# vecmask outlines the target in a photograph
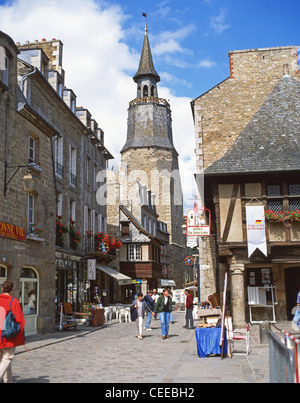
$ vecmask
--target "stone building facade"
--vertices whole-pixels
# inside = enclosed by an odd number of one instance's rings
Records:
[[[54,329],[57,305],[69,301],[74,309],[81,309],[83,303],[95,302],[95,296],[100,297],[99,290],[109,288],[110,278],[107,273],[97,272],[96,280],[90,281],[87,277],[87,258],[92,258],[105,264],[115,258],[111,256],[103,256],[99,251],[98,245],[90,241],[94,233],[107,231],[106,214],[106,204],[99,205],[96,198],[96,192],[103,184],[97,178],[99,172],[106,170],[108,161],[112,156],[104,145],[104,133],[87,109],[76,106],[76,95],[72,90],[65,87],[65,75],[62,65],[62,54],[63,46],[61,41],[53,40],[15,45],[7,35],[1,33],[1,124],[1,138],[0,145],[3,156],[3,166],[7,165],[7,179],[15,172],[10,166],[22,165],[7,188],[2,205],[1,223],[14,225],[14,231],[24,231],[25,239],[11,239],[4,230],[0,233],[1,267],[1,277],[14,280],[25,311],[29,305],[28,300],[30,291],[35,291],[35,308],[26,319],[26,333],[45,333]],[[34,191],[27,196],[22,189],[22,175],[28,165],[35,178]]]
[[[291,319],[291,309],[295,301],[295,290],[292,283],[298,283],[299,271],[299,235],[296,221],[289,217],[289,212],[296,211],[300,200],[298,151],[299,145],[299,89],[300,79],[298,61],[298,46],[273,48],[235,51],[229,52],[230,70],[230,77],[217,85],[198,98],[192,101],[192,110],[195,122],[197,179],[202,197],[198,203],[211,209],[213,221],[212,236],[208,241],[200,243],[200,251],[201,263],[210,267],[207,274],[203,273],[204,288],[212,292],[222,292],[225,272],[229,272],[231,303],[230,309],[236,324],[242,324],[249,320],[248,287],[262,287],[268,285],[262,281],[262,273],[268,269],[270,275],[267,284],[276,287],[276,320]],[[282,211],[285,218],[282,222],[267,221],[266,232],[268,251],[266,257],[257,251],[248,258],[247,247],[246,206],[250,204],[263,205],[266,210]],[[256,320],[270,320],[270,311],[259,305],[256,309]]]
[[[108,170],[106,183],[108,206],[107,205],[108,228],[108,232],[112,234],[122,242],[122,246],[117,253],[117,259],[111,264],[116,267],[110,266],[119,271],[132,280],[131,284],[127,284],[118,289],[119,294],[118,299],[123,302],[130,302],[135,295],[140,292],[146,295],[148,290],[161,287],[161,279],[164,277],[163,272],[167,274],[170,263],[169,250],[169,236],[166,223],[159,221],[159,217],[156,211],[155,197],[147,187],[131,180],[123,174],[118,173]]]
[[[121,153],[123,173],[132,180],[136,181],[150,189],[155,196],[156,210],[160,220],[166,223],[170,237],[170,264],[168,277],[175,281],[177,287],[181,289],[185,281],[185,268],[184,259],[186,254],[185,239],[182,233],[183,213],[182,191],[178,161],[178,154],[173,144],[172,121],[170,105],[166,100],[158,97],[157,84],[160,78],[154,67],[149,41],[147,27],[146,25],[143,47],[138,71],[133,78],[137,86],[137,97],[129,103],[127,138]]]
[[[14,281],[14,296],[20,299],[26,319],[25,331],[27,335],[37,332],[46,332],[54,329],[55,265],[55,187],[52,154],[52,139],[57,133],[56,129],[48,123],[38,110],[32,107],[26,100],[20,88],[18,81],[18,59],[19,51],[12,39],[0,31],[0,49],[1,53],[0,66],[0,144],[1,159],[0,196],[0,257],[1,283],[7,278]],[[30,164],[30,169],[35,179],[34,187],[29,194],[23,190],[22,179],[26,173]],[[43,89],[38,81],[30,92],[33,98]],[[27,72],[27,65],[22,72],[23,86]],[[41,163],[41,166],[32,166],[33,162]],[[36,146],[33,155],[33,140]],[[8,184],[5,192],[5,184]],[[5,60],[3,64],[3,55]]]
[[[98,173],[106,170],[108,161],[112,156],[104,145],[104,133],[90,113],[86,108],[76,105],[77,97],[73,90],[65,87],[65,73],[62,66],[63,58],[63,45],[61,41],[54,39],[48,42],[44,39],[40,42],[18,44],[22,63],[28,63],[40,73],[38,76],[44,87],[43,97],[30,100],[33,107],[41,111],[47,121],[59,132],[52,141],[55,170],[56,202],[57,222],[67,228],[68,233],[56,234],[56,296],[57,302],[72,302],[73,309],[80,309],[83,303],[94,300],[92,289],[100,290],[110,288],[107,284],[110,280],[106,274],[97,273],[97,282],[102,286],[87,287],[86,276],[86,261],[85,256],[103,261],[97,245],[92,241],[94,233],[107,231],[106,218],[106,205],[98,205],[96,198],[96,193],[100,185],[97,180]],[[90,296],[86,293],[85,289],[90,289]]]

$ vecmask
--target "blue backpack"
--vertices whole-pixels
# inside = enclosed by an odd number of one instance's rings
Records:
[[[16,322],[15,316],[12,311],[11,308],[14,298],[11,299],[10,307],[9,311],[7,313],[4,323],[2,331],[1,340],[3,340],[3,338],[10,339],[15,337],[20,331],[20,324]]]

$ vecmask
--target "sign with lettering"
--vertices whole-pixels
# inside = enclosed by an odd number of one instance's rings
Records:
[[[25,228],[23,228],[10,224],[2,222],[0,222],[0,236],[3,237],[12,239],[25,241],[26,237]]]
[[[87,280],[92,281],[96,280],[96,260],[94,259],[88,259],[87,262]]]
[[[211,217],[210,210],[206,209],[198,209],[195,202],[194,208],[187,211],[186,234],[188,237],[211,236]]]
[[[265,231],[265,217],[264,206],[246,206],[246,219],[247,227],[248,249],[248,258],[252,255],[257,248],[267,257],[266,229]]]

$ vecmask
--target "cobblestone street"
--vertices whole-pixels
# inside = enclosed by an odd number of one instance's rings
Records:
[[[170,324],[170,340],[161,340],[160,320],[152,320],[152,331],[144,332],[143,340],[137,339],[136,323],[120,323],[115,320],[96,330],[85,331],[82,325],[77,332],[66,332],[28,338],[26,345],[30,352],[25,352],[23,347],[18,348],[13,363],[14,382],[19,383],[155,383],[159,384],[170,383],[248,383],[254,382],[263,383],[269,381],[268,354],[268,346],[259,345],[258,329],[255,325],[251,327],[251,352],[249,356],[235,356],[231,359],[226,357],[221,360],[220,356],[204,358],[198,358],[194,330],[188,330],[182,327],[184,323],[184,313],[174,313],[175,324]]]

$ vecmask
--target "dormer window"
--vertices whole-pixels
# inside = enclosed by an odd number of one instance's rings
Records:
[[[8,87],[9,87],[9,83],[10,67],[10,60],[7,53],[6,49],[2,47],[0,47],[0,78],[3,83]]]

